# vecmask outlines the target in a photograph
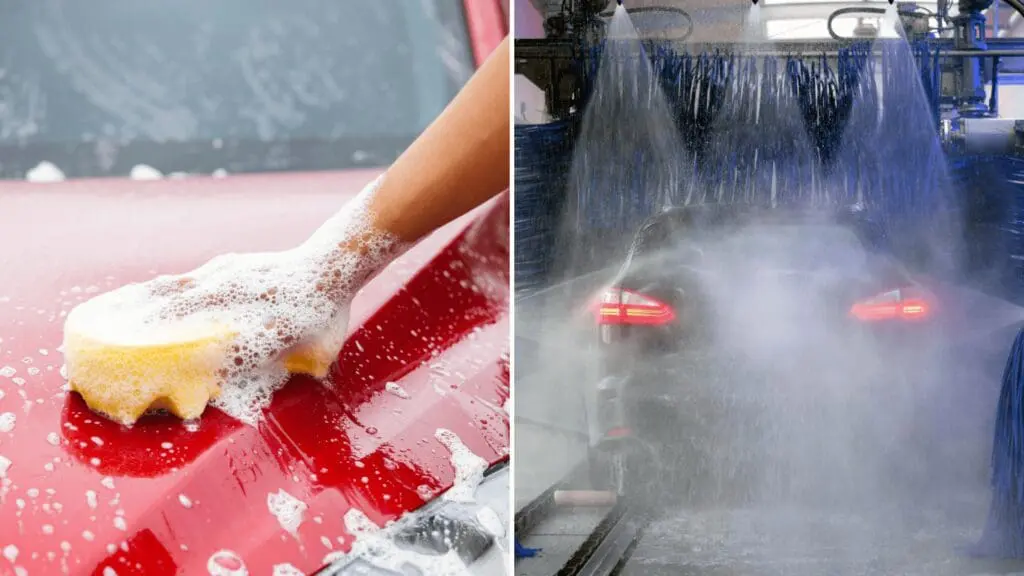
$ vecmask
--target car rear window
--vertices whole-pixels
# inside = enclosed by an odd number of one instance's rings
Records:
[[[300,0],[293,2],[262,0],[0,0],[0,178],[21,178],[41,161],[52,163],[69,176],[126,175],[134,164],[143,163],[163,171],[208,172],[218,169],[236,172],[342,168],[387,165],[436,117],[472,72],[473,64],[461,0],[377,1]]]
[[[638,232],[633,248],[634,255],[648,255],[653,253],[670,251],[682,258],[691,258],[697,253],[703,253],[703,259],[713,258],[738,264],[784,267],[798,269],[815,269],[825,267],[861,267],[874,247],[866,246],[860,230],[848,225],[825,223],[787,223],[783,218],[781,222],[758,223],[758,218],[734,218],[723,212],[667,214],[652,220]]]
[[[834,225],[756,225],[725,231],[719,240],[711,240],[709,249],[728,259],[757,266],[785,267],[790,269],[805,270],[825,268],[836,268],[845,269],[862,267],[867,259],[867,252],[858,236],[850,229]]]

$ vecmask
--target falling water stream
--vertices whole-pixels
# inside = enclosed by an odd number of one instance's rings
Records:
[[[689,444],[680,461],[658,463],[671,472],[660,502],[685,502],[653,522],[636,552],[628,574],[922,574],[979,574],[1002,567],[978,564],[957,551],[977,537],[985,514],[987,438],[991,407],[996,381],[985,385],[969,367],[961,366],[951,387],[941,345],[915,347],[915,366],[899,368],[857,353],[860,364],[844,364],[846,342],[822,331],[818,342],[827,357],[778,358],[764,339],[730,340],[732,346],[748,345],[744,370],[705,376],[694,386],[695,365],[675,366],[689,390],[687,416],[666,419],[664,435],[674,445]],[[595,170],[587,161],[606,157],[600,179],[630,191],[630,173],[618,152],[609,157],[609,127],[617,126],[615,150],[668,144],[644,182],[658,192],[656,205],[708,202],[806,206],[874,201],[901,231],[896,248],[920,260],[916,263],[948,274],[955,270],[957,231],[952,186],[923,87],[916,75],[891,76],[917,69],[909,43],[899,33],[895,7],[882,20],[883,35],[872,48],[884,52],[881,61],[860,78],[845,134],[829,171],[812,144],[782,62],[737,54],[725,101],[712,126],[709,145],[695,160],[698,181],[686,182],[689,161],[669,129],[672,115],[652,80],[647,58],[621,60],[607,46],[577,145],[574,182],[587,182]],[[773,284],[713,287],[735,303],[750,302],[743,325],[762,327],[776,342],[816,328],[786,324],[766,311],[790,308],[793,295],[776,292]],[[755,5],[741,43],[764,42]],[[631,30],[621,8],[610,26],[620,39]],[[578,186],[577,197],[597,189]],[[711,167],[729,172],[708,177]],[[630,118],[627,129],[614,119]]]
[[[619,5],[608,23],[606,39],[601,46],[596,72],[592,74],[592,85],[578,130],[569,179],[567,215],[564,226],[566,243],[560,266],[564,277],[571,277],[622,253],[628,238],[647,215],[669,206],[687,185],[692,168],[673,116],[645,47],[625,8]]]
[[[764,36],[759,5],[752,5],[736,49],[731,59],[731,73],[721,107],[712,124],[710,144],[704,151],[701,173],[704,177],[703,196],[687,198],[687,204],[707,202],[752,204],[775,207],[784,204],[816,205],[824,199],[818,158],[804,125],[796,95],[792,89],[785,59],[752,55],[749,49],[770,41]]]

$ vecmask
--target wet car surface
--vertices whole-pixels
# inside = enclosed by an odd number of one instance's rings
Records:
[[[399,62],[413,46],[439,42],[437,51],[419,52],[420,73],[441,72],[419,92],[396,87],[409,78],[376,77],[357,93],[333,94],[348,115],[370,93],[380,115],[397,106],[386,125],[361,117],[387,134],[368,134],[366,121],[344,134],[322,99],[329,75],[305,68],[307,82],[290,82],[306,99],[290,101],[303,121],[277,107],[264,82],[218,74],[218,67],[259,55],[267,72],[288,70],[291,54],[266,48],[284,29],[311,25],[309,14],[292,13],[276,24],[216,18],[201,4],[168,3],[159,7],[182,17],[167,24],[237,42],[244,53],[221,53],[180,75],[174,68],[202,55],[177,53],[181,38],[151,36],[153,51],[129,49],[144,43],[155,16],[115,2],[104,4],[140,26],[106,29],[102,11],[47,20],[57,3],[35,4],[2,24],[19,30],[13,36],[34,44],[0,81],[0,92],[18,109],[42,116],[5,116],[0,124],[0,245],[5,246],[0,262],[0,574],[93,574],[263,573],[292,569],[310,574],[357,543],[360,526],[382,526],[434,501],[456,484],[469,491],[485,470],[495,470],[508,460],[508,201],[491,203],[430,236],[382,272],[354,300],[347,343],[327,383],[296,377],[277,393],[258,427],[247,426],[210,407],[197,423],[151,414],[127,429],[90,412],[79,396],[66,392],[60,349],[63,319],[77,303],[122,284],[187,271],[222,253],[279,250],[297,245],[372,179],[411,141],[504,35],[498,3],[438,0],[438,12],[406,13],[413,23],[435,19],[444,26],[418,31],[426,35],[391,44],[381,58]],[[127,76],[153,90],[129,102],[117,83],[94,83],[106,73],[145,71],[155,58],[169,64],[144,81]],[[216,114],[212,94],[159,89],[158,83],[203,83],[213,77],[239,115]],[[33,93],[62,94],[48,101],[77,123],[42,123],[44,109],[27,107]],[[177,99],[178,124],[146,115],[165,99]],[[61,75],[66,58],[92,55],[95,66],[74,67],[70,85]],[[363,14],[387,25],[390,12],[369,7]],[[199,122],[205,113],[235,124],[233,128]],[[329,63],[307,59],[327,70],[345,63],[342,57]],[[396,98],[380,98],[381,84]],[[37,67],[30,58],[50,59]]]
[[[348,340],[329,386],[298,377],[277,393],[259,428],[245,426],[210,407],[195,427],[166,416],[146,417],[129,430],[91,413],[77,395],[64,392],[59,348],[63,314],[91,294],[157,273],[187,270],[220,251],[276,249],[298,240],[332,207],[346,200],[336,190],[340,181],[361,182],[373,174],[214,178],[190,183],[188,203],[175,182],[81,181],[64,184],[75,191],[38,194],[33,184],[7,185],[3,201],[14,209],[0,216],[0,242],[32,237],[18,254],[5,256],[5,267],[22,273],[5,281],[0,310],[1,413],[14,415],[14,424],[0,433],[0,453],[9,461],[0,484],[0,517],[6,518],[0,533],[18,565],[33,573],[67,569],[73,573],[110,566],[122,573],[169,574],[199,570],[221,548],[236,553],[250,569],[287,562],[306,571],[320,567],[326,554],[349,547],[353,541],[341,517],[356,508],[379,526],[436,497],[455,482],[452,451],[464,445],[487,466],[507,458],[508,423],[503,407],[508,396],[507,257],[502,265],[501,206],[489,206],[475,225],[466,227],[478,213],[437,233],[394,264],[356,297]],[[237,234],[212,236],[196,231],[222,227],[234,223]],[[67,257],[67,267],[47,266],[47,253]],[[58,221],[50,202],[55,200],[66,210]],[[103,217],[75,218],[84,209],[94,210]],[[239,189],[246,191],[244,208],[235,202]],[[446,442],[440,430],[448,430],[459,443]],[[293,192],[283,204],[279,185]],[[167,263],[152,269],[156,252]],[[305,509],[297,516],[286,511],[296,505]],[[52,225],[34,230],[37,221]]]

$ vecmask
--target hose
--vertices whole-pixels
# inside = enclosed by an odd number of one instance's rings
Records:
[[[1024,1],[1020,0],[1003,0],[1013,8],[1024,18]]]
[[[839,9],[831,13],[827,22],[827,28],[830,35],[833,39],[840,40],[848,40],[851,38],[845,38],[835,33],[833,26],[833,22],[837,17],[849,14],[873,14],[884,15],[888,9],[883,8],[865,7],[849,7]],[[934,17],[934,14],[909,12],[900,12],[900,17],[907,16],[922,18]]]

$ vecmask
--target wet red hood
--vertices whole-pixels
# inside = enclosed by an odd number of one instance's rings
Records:
[[[89,413],[78,396],[62,393],[60,341],[64,314],[94,293],[158,274],[185,272],[221,252],[283,249],[297,244],[377,174],[370,171],[133,182],[124,180],[80,181],[55,184],[0,183],[0,412],[16,415],[13,431],[0,431],[0,454],[11,461],[0,496],[0,575],[21,566],[31,574],[101,574],[108,565],[120,574],[204,574],[209,557],[223,548],[239,554],[252,574],[269,574],[273,565],[287,562],[306,572],[319,568],[326,553],[347,549],[352,541],[341,518],[353,506],[380,525],[420,506],[450,486],[455,476],[450,453],[436,437],[438,428],[451,430],[474,452],[493,464],[507,458],[508,418],[503,408],[508,396],[508,285],[507,203],[495,203],[431,236],[370,283],[353,302],[351,333],[329,387],[298,377],[278,393],[258,430],[238,423],[211,407],[193,432],[171,417],[146,417],[129,431]],[[267,495],[283,490],[308,505],[295,538],[268,509]]]

